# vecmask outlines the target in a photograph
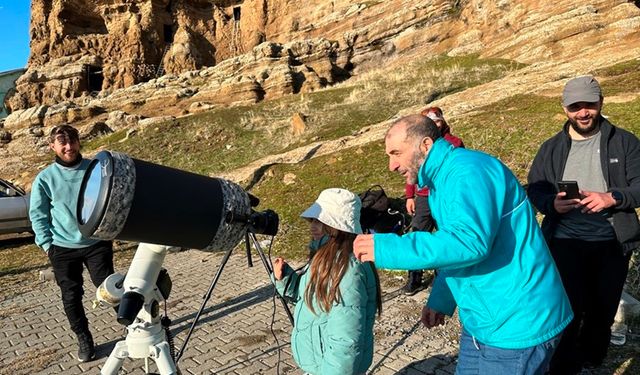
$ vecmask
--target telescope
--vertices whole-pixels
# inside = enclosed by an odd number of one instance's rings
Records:
[[[78,227],[83,236],[103,240],[115,239],[139,242],[139,246],[126,276],[115,274],[108,278],[98,290],[97,299],[112,306],[119,305],[117,321],[128,328],[127,340],[118,343],[102,370],[102,374],[117,374],[125,357],[154,358],[162,374],[172,374],[176,372],[175,364],[180,357],[231,252],[241,240],[245,240],[249,265],[252,266],[249,240],[253,242],[268,273],[272,270],[254,234],[276,235],[279,223],[278,215],[273,210],[257,211],[252,208],[259,204],[259,199],[246,192],[238,185],[230,181],[200,175],[135,159],[125,154],[111,151],[100,151],[90,163],[82,180],[76,211]],[[159,327],[157,303],[167,299],[171,282],[161,267],[169,247],[181,247],[209,251],[225,251],[225,255],[206,296],[177,357],[168,354],[166,339],[172,340]],[[293,319],[285,301],[280,299],[290,319]]]
[[[104,150],[96,155],[88,167],[81,185],[76,214],[80,232],[86,237],[105,240],[116,239],[197,249],[205,251],[225,251],[236,246],[242,238],[246,227],[250,226],[254,233],[275,235],[278,227],[278,218],[273,211],[257,212],[251,209],[260,201],[244,191],[239,185],[226,180],[199,175],[131,158],[125,154]]]

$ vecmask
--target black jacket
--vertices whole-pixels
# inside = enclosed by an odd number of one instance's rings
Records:
[[[622,246],[623,252],[627,254],[640,246],[640,223],[634,209],[640,206],[640,142],[634,134],[614,126],[604,118],[600,116],[601,145],[600,150],[603,175],[608,187],[608,191],[619,191],[623,198],[621,203],[617,206],[612,208],[613,225],[617,239]],[[571,144],[571,139],[568,132],[569,125],[567,121],[562,131],[543,143],[534,160],[528,176],[528,195],[534,206],[545,216],[542,225],[543,232],[548,242],[553,236],[559,215],[553,207],[554,198],[558,192],[556,183],[561,180]]]

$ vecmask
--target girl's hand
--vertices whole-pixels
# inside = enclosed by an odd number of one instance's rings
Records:
[[[274,276],[276,280],[281,280],[283,277],[284,270],[284,266],[287,264],[285,260],[281,257],[278,257],[274,260],[273,265],[273,270]]]

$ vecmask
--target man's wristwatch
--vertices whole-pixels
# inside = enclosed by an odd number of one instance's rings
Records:
[[[622,203],[623,199],[622,193],[618,191],[611,191],[611,195],[616,202],[616,206]]]

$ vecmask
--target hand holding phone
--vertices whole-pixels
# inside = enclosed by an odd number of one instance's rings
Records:
[[[566,194],[564,198],[565,199],[581,199],[581,198],[577,181],[560,181],[556,184],[558,185],[558,190],[561,192],[565,192]]]

